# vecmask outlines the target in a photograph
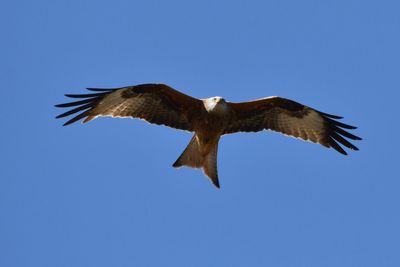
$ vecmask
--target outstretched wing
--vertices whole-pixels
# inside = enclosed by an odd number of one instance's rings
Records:
[[[66,108],[75,107],[55,118],[62,118],[74,114],[75,116],[63,125],[68,125],[84,118],[83,124],[99,116],[125,117],[138,118],[143,119],[151,123],[160,124],[179,129],[193,131],[192,120],[202,106],[202,101],[179,92],[164,84],[144,84],[134,86],[112,89],[102,89],[88,88],[88,90],[96,92],[89,94],[66,94],[67,97],[74,98],[83,98],[83,100],[62,104],[56,105],[56,107]]]
[[[320,144],[326,147],[331,147],[343,154],[348,155],[338,143],[352,150],[358,150],[358,148],[349,142],[346,138],[353,140],[361,140],[361,138],[346,131],[343,129],[356,129],[356,127],[345,124],[338,121],[341,117],[320,112],[316,110],[291,100],[278,97],[271,97],[249,102],[235,103],[228,103],[232,110],[233,116],[223,134],[238,132],[255,132],[267,129],[283,133],[283,134]]]

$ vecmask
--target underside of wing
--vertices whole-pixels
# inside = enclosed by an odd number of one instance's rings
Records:
[[[82,119],[84,123],[89,121],[99,116],[123,117],[143,119],[151,123],[160,124],[179,129],[192,131],[192,117],[196,115],[196,109],[201,108],[201,101],[195,98],[186,95],[177,91],[166,85],[160,84],[144,84],[134,86],[112,89],[107,89],[87,88],[95,93],[87,94],[66,94],[67,97],[81,99],[77,101],[56,105],[56,107],[67,108],[73,108],[70,110],[56,117],[61,118],[72,115],[76,115],[64,124],[66,126]]]
[[[229,103],[234,113],[232,120],[224,132],[225,134],[237,132],[257,132],[265,129],[279,132],[286,135],[321,144],[326,147],[331,147],[342,154],[347,155],[346,151],[340,146],[342,145],[354,151],[359,149],[346,139],[357,140],[361,140],[361,138],[352,134],[344,129],[351,130],[357,128],[337,121],[343,117],[323,113],[294,101],[278,97],[272,97],[249,102],[236,103]]]

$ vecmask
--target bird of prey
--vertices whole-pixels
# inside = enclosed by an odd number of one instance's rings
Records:
[[[68,125],[82,119],[84,124],[100,116],[139,118],[151,123],[162,125],[195,133],[187,147],[173,165],[173,167],[179,167],[186,166],[196,168],[202,168],[204,172],[211,180],[216,187],[220,187],[217,170],[217,151],[219,141],[222,135],[240,132],[256,132],[264,130],[276,131],[286,135],[321,144],[326,147],[334,149],[343,155],[347,154],[340,144],[352,150],[359,149],[346,139],[361,140],[361,138],[350,133],[344,129],[355,129],[357,128],[337,121],[341,117],[321,112],[291,100],[275,96],[269,97],[247,102],[234,103],[226,101],[221,97],[213,97],[205,99],[197,99],[182,93],[164,84],[142,84],[138,85],[111,89],[86,88],[94,93],[84,94],[68,94],[64,96],[83,100],[56,105],[58,108],[73,108],[55,118],[62,118],[74,114],[76,115],[63,125]]]

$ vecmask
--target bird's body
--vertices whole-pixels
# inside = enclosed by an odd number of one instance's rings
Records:
[[[277,97],[270,97],[248,102],[236,103],[227,102],[221,97],[213,97],[200,100],[181,93],[164,84],[145,84],[114,89],[88,89],[99,93],[78,95],[65,95],[74,98],[84,98],[84,100],[57,105],[59,107],[77,107],[58,116],[57,118],[68,116],[75,113],[82,112],[67,122],[65,126],[81,119],[86,123],[98,116],[129,117],[143,119],[151,123],[160,124],[194,133],[189,144],[182,154],[172,166],[177,167],[186,166],[196,168],[202,168],[205,174],[211,179],[215,186],[219,187],[217,168],[217,159],[218,143],[222,135],[238,132],[255,132],[267,129],[320,144],[327,147],[331,147],[343,154],[347,154],[337,142],[353,150],[359,150],[343,137],[355,140],[362,139],[342,129],[355,129],[355,127],[333,120],[342,118],[340,117],[323,113],[288,99]]]
[[[223,98],[219,97],[212,97],[207,99],[202,100],[204,108],[202,114],[194,118],[194,135],[187,148],[173,165],[175,167],[186,166],[196,168],[203,168],[205,173],[218,188],[219,184],[217,169],[217,159],[218,143],[230,118],[231,112],[232,112]]]

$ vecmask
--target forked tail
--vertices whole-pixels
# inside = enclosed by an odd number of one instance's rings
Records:
[[[172,166],[176,168],[184,166],[195,168],[202,168],[205,174],[210,178],[214,185],[218,188],[220,187],[218,178],[217,165],[217,154],[219,137],[214,140],[207,142],[203,142],[198,136],[194,135],[186,148],[180,156]]]

